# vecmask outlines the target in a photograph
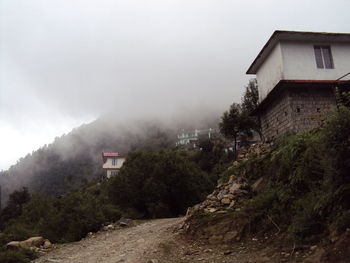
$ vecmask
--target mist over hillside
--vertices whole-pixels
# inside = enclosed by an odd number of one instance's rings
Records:
[[[69,133],[55,139],[53,143],[44,146],[20,159],[6,171],[0,172],[1,198],[3,205],[11,192],[22,187],[28,187],[30,191],[51,196],[59,196],[79,187],[87,182],[101,177],[103,173],[101,151],[116,151],[123,154],[136,150],[152,150],[175,147],[176,135],[182,129],[188,130],[193,129],[216,128],[220,115],[219,111],[204,110],[193,112],[182,113],[165,118],[149,117],[119,121],[111,114],[105,115],[91,123],[82,125],[74,129]]]

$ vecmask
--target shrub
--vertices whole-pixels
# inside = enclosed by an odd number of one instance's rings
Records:
[[[311,241],[326,232],[328,226],[334,223],[337,229],[343,231],[349,226],[349,220],[350,178],[349,174],[350,166],[350,108],[340,107],[326,122],[323,127],[301,134],[287,136],[278,141],[276,148],[264,162],[260,159],[247,161],[244,168],[248,173],[249,177],[265,176],[265,182],[267,182],[266,191],[259,194],[253,198],[245,208],[250,213],[252,222],[262,222],[267,216],[271,216],[279,224],[280,228],[287,231],[292,239],[300,241]]]
[[[145,217],[162,217],[177,216],[185,213],[187,208],[203,200],[205,196],[213,188],[213,184],[205,173],[201,171],[195,163],[188,160],[183,152],[171,151],[160,151],[158,152],[135,152],[129,155],[119,174],[111,180],[109,187],[109,195],[114,204],[121,207],[125,210],[132,210],[136,211]]]
[[[20,250],[12,250],[0,251],[0,262],[3,263],[30,263],[33,259],[37,258],[37,256],[34,251],[22,249]]]

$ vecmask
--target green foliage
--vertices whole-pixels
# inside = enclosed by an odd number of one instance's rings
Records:
[[[185,158],[188,158],[198,164],[199,168],[208,174],[209,174],[211,181],[216,184],[219,176],[222,172],[226,170],[231,163],[233,158],[233,153],[230,151],[226,152],[225,149],[224,142],[220,140],[215,140],[215,143],[211,140],[200,140],[198,144],[200,150],[195,152],[192,156],[185,156]]]
[[[336,229],[341,232],[346,231],[346,229],[350,228],[350,210],[346,210],[348,211],[343,211],[337,218],[335,224]]]
[[[235,149],[236,147],[236,142],[239,135],[249,137],[253,135],[252,131],[256,131],[261,137],[261,131],[259,119],[251,115],[252,111],[258,106],[258,99],[259,99],[257,83],[256,80],[251,80],[246,88],[241,104],[234,103],[230,106],[229,110],[224,112],[222,116],[219,124],[220,132],[225,137],[229,139],[233,139],[235,142]]]
[[[345,107],[350,107],[350,93],[349,89],[339,88],[340,87],[336,88],[336,95],[338,104]]]
[[[261,127],[260,120],[259,118],[255,116],[251,116],[251,114],[257,107],[259,103],[259,95],[258,91],[257,80],[255,79],[251,79],[246,87],[246,88],[242,101],[241,106],[242,104],[242,112],[243,118],[245,121],[245,126],[250,128],[255,131],[261,136],[262,135],[261,131]]]
[[[38,257],[37,256],[35,253],[35,252],[28,250],[22,249],[20,250],[8,250],[0,251],[0,262],[3,263],[28,263],[32,260]]]
[[[230,107],[230,109],[229,110],[224,112],[221,118],[221,122],[219,124],[220,131],[226,138],[231,139],[236,139],[241,131],[242,129],[242,110],[241,105],[237,103],[233,103]]]
[[[219,182],[223,183],[227,183],[232,175],[239,175],[242,170],[242,166],[238,166],[234,167],[231,167],[225,170],[225,171],[220,174]]]
[[[109,195],[114,204],[125,209],[132,209],[145,217],[164,217],[177,216],[185,213],[187,208],[201,201],[205,196],[213,187],[213,185],[206,174],[201,171],[195,163],[190,161],[184,157],[184,152],[171,151],[143,152],[138,151],[130,154],[127,159],[118,175],[112,179],[109,189]]]
[[[305,241],[311,241],[324,234],[329,225],[335,224],[337,229],[344,231],[349,225],[350,176],[348,172],[350,168],[350,109],[345,107],[340,107],[326,122],[323,127],[303,134],[287,136],[279,141],[275,150],[267,157],[248,162],[244,165],[248,175],[255,179],[264,176],[267,186],[267,190],[257,194],[245,208],[251,216],[251,220],[256,224],[269,222],[268,217],[273,218],[274,222],[277,222],[281,230],[287,231],[294,240]]]
[[[17,190],[10,194],[7,204],[7,206],[1,211],[0,218],[0,229],[4,228],[8,221],[9,221],[16,218],[21,215],[23,205],[29,201],[31,197],[29,193],[27,188],[23,187],[21,190]]]
[[[4,230],[2,240],[3,244],[12,240],[23,240],[33,236],[43,236],[53,242],[66,242],[79,240],[89,232],[94,232],[100,229],[103,223],[115,221],[121,217],[121,213],[119,212],[118,208],[111,204],[106,195],[105,185],[92,185],[61,198],[49,198],[35,194],[30,201],[23,206],[22,213],[16,220],[12,220]]]

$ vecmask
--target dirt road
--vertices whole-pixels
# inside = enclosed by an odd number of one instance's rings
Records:
[[[115,263],[119,262],[132,263],[146,263],[148,259],[152,258],[152,254],[156,254],[158,251],[157,249],[161,242],[166,242],[172,238],[173,234],[173,228],[181,222],[182,218],[174,218],[170,219],[165,219],[153,220],[133,227],[97,233],[90,237],[84,239],[78,242],[66,244],[54,249],[33,262],[40,263],[49,263],[53,262],[66,263]]]

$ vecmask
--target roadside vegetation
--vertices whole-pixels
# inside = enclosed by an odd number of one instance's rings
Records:
[[[276,147],[270,154],[255,160],[249,160],[246,166],[248,178],[252,183],[259,178],[264,178],[265,184],[264,191],[258,192],[245,208],[251,219],[251,225],[260,231],[267,227],[275,227],[269,222],[271,218],[277,224],[281,231],[287,232],[290,238],[295,241],[314,242],[331,233],[339,234],[350,228],[350,178],[349,174],[350,166],[350,109],[341,105],[324,124],[323,127],[302,134],[287,136],[278,141]]]
[[[147,151],[136,151],[129,154],[119,174],[110,180],[94,181],[86,184],[79,190],[73,191],[66,195],[55,197],[45,196],[41,194],[31,193],[25,187],[10,194],[6,207],[1,211],[0,220],[0,262],[28,262],[36,255],[26,250],[11,251],[5,250],[5,244],[10,241],[17,240],[24,240],[33,236],[42,236],[55,243],[60,243],[76,241],[84,237],[90,232],[96,232],[104,225],[116,221],[122,216],[138,219],[173,217],[185,214],[188,207],[192,206],[201,201],[211,192],[216,184],[217,175],[222,168],[215,167],[215,162],[206,164],[205,160],[211,157],[219,161],[221,167],[227,167],[222,164],[231,160],[221,147],[216,148],[209,142],[202,143],[208,147],[203,151],[185,151],[180,149]]]

